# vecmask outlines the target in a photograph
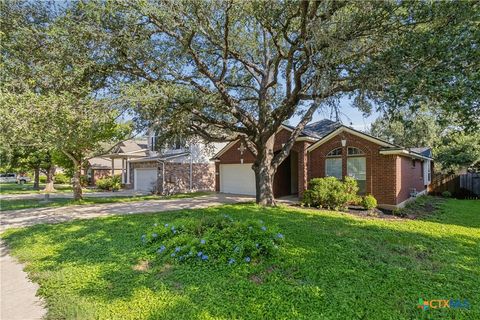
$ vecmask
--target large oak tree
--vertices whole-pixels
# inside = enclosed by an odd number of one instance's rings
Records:
[[[138,116],[151,124],[159,124],[165,134],[197,134],[210,141],[241,140],[256,157],[253,167],[256,179],[257,202],[266,205],[274,204],[273,180],[277,167],[286,158],[296,139],[318,109],[328,105],[332,106],[343,95],[353,96],[356,106],[368,113],[373,101],[380,107],[394,113],[396,104],[414,106],[427,99],[435,99],[440,108],[471,116],[475,106],[475,64],[472,47],[462,48],[461,44],[471,41],[475,34],[471,22],[478,9],[476,4],[461,2],[431,2],[288,1],[130,1],[101,3],[90,2],[81,6],[104,36],[102,46],[111,53],[119,82],[130,84],[123,101],[135,105]],[[295,115],[301,117],[288,141],[278,153],[273,152],[274,135],[281,124]],[[468,79],[474,85],[463,99],[457,96]],[[424,41],[431,39],[430,47],[441,50],[426,53]],[[472,73],[464,77],[459,75],[461,64]],[[453,69],[441,69],[448,61],[456,61]],[[449,49],[450,38],[464,37],[453,42],[458,46]],[[447,94],[452,87],[456,89],[455,94]],[[417,50],[407,54],[406,49]],[[442,50],[451,49],[448,55]]]

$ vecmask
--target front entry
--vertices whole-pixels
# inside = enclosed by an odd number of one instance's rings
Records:
[[[291,151],[290,155],[280,164],[275,175],[274,180],[274,197],[276,198],[298,193],[298,155],[295,151]]]

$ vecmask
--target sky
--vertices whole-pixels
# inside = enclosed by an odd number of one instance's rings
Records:
[[[372,112],[370,116],[366,117],[357,109],[353,105],[353,101],[348,98],[343,98],[339,101],[341,114],[340,117],[340,121],[344,124],[349,126],[357,130],[364,131],[369,131],[370,125],[380,114],[376,112]],[[320,110],[315,113],[311,122],[319,121],[326,118],[328,119],[335,120],[335,118],[330,118],[330,110]],[[296,125],[300,121],[300,117],[296,116],[290,119],[289,124]]]

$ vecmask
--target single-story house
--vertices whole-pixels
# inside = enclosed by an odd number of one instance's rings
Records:
[[[427,192],[427,188],[431,181],[433,162],[430,148],[415,148],[407,149],[356,130],[337,122],[324,119],[307,125],[295,143],[289,155],[279,166],[274,178],[274,197],[297,195],[301,198],[308,185],[308,181],[313,178],[331,176],[341,179],[346,176],[353,176],[358,182],[360,194],[371,194],[377,199],[379,207],[390,209],[403,206],[410,198]],[[233,141],[227,145],[214,156],[216,175],[216,190],[225,193],[255,195],[255,177],[252,168],[254,157],[240,141]],[[282,125],[275,135],[274,152],[279,151],[289,138],[293,128],[287,125]]]
[[[122,183],[124,183],[125,185],[128,168],[126,159],[135,158],[146,157],[148,154],[147,140],[143,139],[130,139],[132,140],[127,140],[120,143],[111,151],[111,154],[96,157],[89,159],[85,172],[89,180],[89,185],[95,185],[98,179],[115,175],[122,175]]]

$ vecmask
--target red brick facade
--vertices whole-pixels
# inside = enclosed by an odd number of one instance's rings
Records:
[[[347,176],[347,147],[354,147],[363,151],[366,162],[366,193],[374,195],[380,205],[393,206],[401,203],[409,198],[413,188],[417,193],[425,190],[422,167],[424,163],[420,160],[416,160],[415,168],[410,157],[395,155],[384,155],[380,154],[381,145],[368,139],[343,131],[309,152],[306,149],[311,146],[312,142],[306,141],[297,141],[292,150],[298,153],[298,196],[302,196],[307,187],[308,181],[313,178],[325,176],[325,165],[326,155],[336,148],[342,148],[342,175]],[[242,156],[239,150],[240,142],[238,142],[218,157],[216,164],[216,190],[219,191],[219,164],[239,164],[243,158],[243,163],[253,163],[255,158],[247,149]],[[288,130],[283,129],[275,135],[274,151],[278,151],[291,135]],[[342,147],[341,141],[346,139],[346,146]]]
[[[219,166],[221,164],[240,164],[242,159],[244,164],[254,164],[255,158],[251,152],[247,150],[243,151],[243,156],[239,150],[241,143],[237,142],[217,158],[219,159],[216,163],[216,191],[220,191]],[[307,172],[307,154],[306,150],[311,144],[311,142],[305,141],[297,141],[292,148],[293,151],[298,153],[298,195],[301,197],[306,189],[308,181]],[[285,129],[281,129],[275,136],[274,147],[274,152],[279,151],[284,143],[286,143],[290,136],[291,132]]]

